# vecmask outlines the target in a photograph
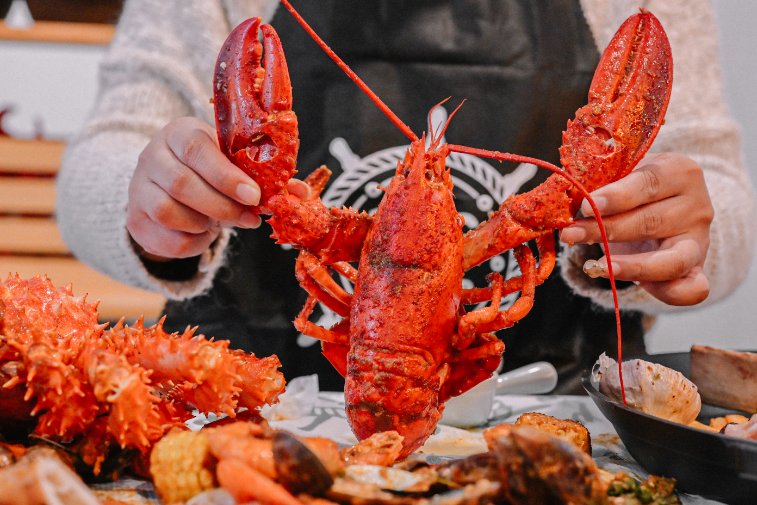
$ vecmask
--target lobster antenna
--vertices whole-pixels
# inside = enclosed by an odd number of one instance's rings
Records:
[[[433,106],[429,111],[427,118],[427,131],[431,134],[431,138],[432,144],[436,136],[436,132],[433,125],[432,120],[432,116],[434,111],[441,106],[451,99],[451,97],[447,97],[438,103]],[[440,125],[437,129],[442,127],[444,125]]]
[[[446,131],[450,124],[452,119],[464,104],[465,100],[462,100],[460,104],[450,113],[445,122],[445,123],[438,128],[439,131],[433,131],[433,126],[431,123],[431,116],[434,110],[442,105],[451,99],[449,96],[431,108],[428,117],[428,129],[431,134],[431,148],[436,149],[440,141],[446,133]]]
[[[288,0],[279,0],[293,16],[296,20],[325,53],[343,70],[374,103],[411,141],[417,141],[418,137],[368,86],[320,37],[304,19],[294,8]]]
[[[619,303],[615,278],[613,271],[608,237],[599,210],[589,192],[584,185],[569,173],[553,164],[536,158],[514,154],[487,150],[458,145],[448,144],[450,151],[462,153],[502,161],[510,161],[522,163],[529,163],[544,168],[565,178],[582,193],[590,205],[595,215],[600,232],[607,262],[607,269],[613,298],[616,321],[617,349],[619,368],[619,377],[621,393],[623,404],[627,405],[622,369],[622,339]]]

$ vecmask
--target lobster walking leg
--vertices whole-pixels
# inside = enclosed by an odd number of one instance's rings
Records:
[[[497,273],[493,273],[486,277],[490,280],[491,299],[489,305],[465,314],[461,316],[458,325],[458,330],[452,341],[453,346],[459,350],[466,349],[472,341],[480,324],[490,322],[496,318],[499,311],[502,295],[504,281],[501,275]]]
[[[552,233],[548,233],[535,239],[539,260],[535,275],[535,285],[540,285],[547,279],[552,272],[556,263],[555,238]],[[463,298],[461,303],[464,305],[469,305],[482,302],[491,298],[493,286],[482,287],[470,288],[463,291]],[[522,291],[524,283],[524,276],[520,275],[508,279],[504,282],[502,290],[502,297],[515,292]]]
[[[469,348],[463,350],[451,357],[449,364],[449,374],[439,396],[441,403],[452,397],[462,394],[481,382],[491,377],[499,365],[505,347],[503,342],[493,333],[481,333],[477,335]]]
[[[349,350],[349,319],[344,319],[329,329],[320,326],[308,320],[309,319],[318,301],[315,297],[309,296],[300,313],[294,321],[294,325],[297,330],[303,334],[317,339],[321,341],[322,351],[324,355],[334,367],[342,376],[346,376],[347,372],[347,354]]]
[[[483,322],[479,325],[478,330],[487,332],[494,331],[512,326],[527,315],[533,306],[537,281],[536,267],[533,255],[527,247],[523,246],[516,251],[516,257],[523,273],[523,285],[521,289],[521,295],[509,309],[504,311],[499,312],[495,318],[487,322]]]
[[[348,344],[348,325],[343,324],[345,320],[331,329],[327,329],[312,323],[309,319],[318,301],[314,296],[309,296],[301,311],[295,319],[294,324],[297,330],[304,334],[326,342],[338,344]]]
[[[533,305],[537,276],[536,261],[530,249],[524,245],[517,249],[515,255],[522,272],[520,289],[521,295],[510,308],[500,312],[499,305],[503,284],[500,274],[490,274],[492,296],[491,305],[464,315],[460,318],[457,335],[453,339],[453,343],[459,350],[451,364],[450,376],[442,394],[443,400],[462,393],[489,377],[496,370],[505,346],[492,332],[502,328],[511,326],[527,315]]]
[[[295,270],[296,276],[302,287],[312,296],[316,298],[332,310],[342,317],[348,317],[352,296],[345,291],[331,276],[327,268],[313,255],[304,250],[300,252],[297,260]]]
[[[488,332],[511,326],[516,322],[526,316],[533,304],[534,293],[538,278],[535,258],[530,249],[524,245],[516,249],[515,255],[522,273],[520,290],[522,294],[511,307],[504,311],[498,311],[499,301],[495,305],[493,301],[501,296],[503,282],[499,274],[490,276],[491,281],[492,297],[492,305],[483,310],[492,309],[482,318],[479,314],[483,311],[474,311],[461,317],[458,327],[458,338],[464,343],[471,341],[475,333]],[[462,348],[469,347],[463,344]]]

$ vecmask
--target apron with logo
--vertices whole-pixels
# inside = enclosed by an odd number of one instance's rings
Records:
[[[588,87],[599,56],[577,0],[342,1],[293,2],[312,26],[417,135],[428,130],[428,110],[446,98],[451,97],[431,118],[432,125],[439,125],[462,100],[466,101],[445,132],[447,142],[531,156],[559,164],[558,150],[566,123],[586,101]],[[325,163],[334,173],[321,198],[327,206],[347,206],[372,213],[383,194],[377,187],[387,185],[410,142],[314,43],[285,10],[279,9],[272,23],[282,38],[290,72],[301,142],[298,158],[299,178]],[[322,355],[319,342],[297,333],[292,324],[307,296],[294,277],[295,250],[274,244],[267,224],[256,230],[239,230],[231,243],[226,266],[219,271],[212,290],[200,297],[167,304],[168,328],[182,330],[188,322],[199,325],[201,332],[262,356],[278,354],[287,379],[317,372],[322,390],[342,390],[343,380]],[[506,345],[503,366],[506,371],[541,359],[554,363],[559,373],[558,393],[580,392],[579,375],[604,351],[615,355],[615,314],[596,307],[587,299],[572,294],[556,270],[536,291],[534,307],[521,323],[497,333]],[[510,194],[527,191],[544,181],[549,174],[544,170],[452,153],[448,160],[455,185],[455,201],[468,229],[480,223]],[[510,278],[519,273],[511,252],[503,252],[467,273],[464,286],[486,286],[485,274],[495,270]],[[644,353],[640,313],[623,314],[624,352],[638,355]],[[310,320],[328,328],[339,319],[320,305]],[[513,302],[516,295],[503,299],[503,309]]]

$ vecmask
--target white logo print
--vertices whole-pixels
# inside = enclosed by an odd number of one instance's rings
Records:
[[[387,148],[362,158],[355,154],[343,138],[334,138],[329,145],[330,152],[340,163],[342,171],[329,185],[320,198],[328,208],[346,206],[373,214],[384,193],[378,187],[388,187],[390,179],[394,176],[398,164],[405,156],[408,146],[404,145]],[[451,172],[456,200],[475,202],[466,209],[458,209],[465,222],[465,229],[475,228],[509,196],[515,193],[536,174],[537,168],[531,164],[521,164],[512,173],[502,174],[499,170],[482,159],[468,154],[450,153],[446,163]],[[518,275],[519,271],[517,264],[512,257],[512,251],[488,259],[487,271],[501,272],[507,278]],[[328,328],[342,319],[320,303],[322,314],[315,324]],[[447,111],[442,107],[438,107],[432,113],[431,124],[436,132],[447,120]],[[318,340],[300,334],[296,343],[303,348],[312,345]],[[501,308],[508,308],[518,296],[514,293],[503,298]],[[340,281],[347,291],[351,292],[353,286],[343,277]],[[474,287],[474,280],[464,278],[463,287]],[[484,276],[479,273],[479,284]]]

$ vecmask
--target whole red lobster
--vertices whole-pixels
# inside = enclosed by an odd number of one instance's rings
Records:
[[[535,159],[442,143],[443,131],[418,138],[322,41],[286,0],[281,0],[314,39],[412,141],[374,215],[326,207],[317,196],[304,201],[287,193],[287,181],[294,176],[299,141],[286,62],[280,42],[273,28],[256,19],[247,20],[232,31],[219,55],[215,75],[214,98],[219,144],[226,155],[261,185],[260,213],[271,214],[272,237],[300,250],[295,269],[297,279],[310,296],[294,323],[298,330],[321,340],[324,355],[346,377],[345,392],[348,420],[360,440],[379,431],[398,430],[404,437],[404,456],[419,447],[437,426],[445,401],[489,377],[498,366],[504,346],[492,332],[513,325],[531,310],[535,288],[549,276],[555,264],[554,230],[570,225],[584,195],[628,174],[645,154],[663,122],[671,89],[672,67],[670,46],[661,24],[651,13],[642,11],[625,21],[603,54],[590,87],[588,104],[578,110],[564,133],[560,151],[563,170]],[[452,179],[444,161],[451,150],[500,160],[525,161],[559,172],[530,192],[507,198],[489,220],[463,235],[463,220],[454,206]],[[504,281],[499,274],[489,274],[489,287],[462,289],[463,272],[512,247],[523,275]],[[321,302],[344,319],[329,330],[308,320],[317,302]],[[322,166],[305,179],[318,196],[331,173]],[[499,311],[500,297],[519,290],[521,296],[508,310]],[[355,283],[352,295],[332,278],[335,271]],[[468,312],[466,306],[491,299],[490,305]],[[526,242],[536,240],[539,264]]]

